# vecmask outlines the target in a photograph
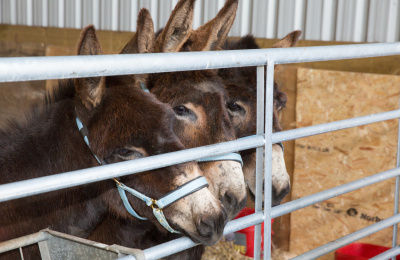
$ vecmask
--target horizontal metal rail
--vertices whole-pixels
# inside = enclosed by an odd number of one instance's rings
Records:
[[[9,58],[0,58],[0,82],[87,77],[165,72],[251,66],[265,66],[270,60],[277,64],[333,60],[396,55],[400,55],[400,43],[386,43],[382,44],[368,44],[277,49],[243,50],[204,52],[146,54],[81,56],[41,57]],[[0,185],[0,202],[107,179],[168,166],[233,151],[249,149],[263,146],[267,143],[266,138],[272,143],[290,140],[396,118],[400,118],[400,109],[377,114],[344,120],[275,133],[270,136],[257,135],[225,143],[202,147],[125,162],[38,178],[14,183]],[[400,169],[396,168],[321,192],[272,208],[271,217],[273,218],[368,185],[400,175]],[[300,256],[295,259],[307,259],[325,254],[362,237],[399,222],[399,214],[334,241]],[[149,249],[144,250],[147,259],[157,259],[197,245],[188,238],[180,238]],[[267,221],[262,212],[257,213],[229,222],[225,228],[224,234],[226,234]],[[134,259],[131,255],[122,259]]]
[[[400,118],[400,109],[396,110],[369,115],[353,118],[320,124],[314,126],[310,126],[279,132],[273,134],[272,138],[272,142],[275,143],[291,140],[297,139],[314,135],[345,129],[378,122],[387,120]]]
[[[176,152],[143,158],[137,160],[124,162],[85,169],[53,175],[7,184],[0,185],[0,202],[24,197],[80,185],[136,173],[168,166],[211,156],[218,155],[229,152],[254,148],[264,146],[264,137],[255,135],[228,142],[184,150]],[[373,115],[350,119],[334,122],[275,133],[272,136],[272,142],[274,143],[293,139],[292,136],[296,138],[339,130],[345,128],[378,122],[382,120],[394,119],[400,117],[400,110],[394,110]]]
[[[277,206],[273,207],[271,213],[271,218],[275,218],[300,209],[331,198],[339,196],[357,189],[363,188],[370,185],[393,178],[400,175],[400,168],[395,168],[354,181],[326,190]],[[144,250],[147,259],[157,259],[192,247],[198,245],[187,238],[181,238]],[[224,235],[246,228],[253,225],[259,224],[263,222],[263,216],[262,212],[260,212],[229,222],[224,230]],[[122,258],[125,260],[134,258]]]
[[[398,255],[400,255],[400,245],[398,245],[380,254],[375,256],[375,257],[370,258],[370,260],[382,260],[389,259]]]
[[[104,55],[80,56],[38,57],[0,58],[0,82],[5,82],[35,80],[72,78],[118,75],[195,70],[266,65],[268,60],[274,60],[275,64],[307,62],[383,56],[400,55],[400,43],[374,43],[366,44],[287,48],[283,48],[248,50],[238,50],[202,52],[168,53],[144,54]]]
[[[244,149],[248,149],[264,145],[264,140],[262,136],[253,136],[241,139],[218,144],[200,147],[164,154],[128,161],[96,167],[79,170],[27,180],[6,184],[0,185],[0,202],[24,197],[61,189],[85,184],[108,179],[164,167],[194,160]]]
[[[36,243],[46,240],[49,238],[49,233],[40,232],[36,233],[22,237],[9,240],[4,242],[0,242],[0,254],[6,252],[23,247]]]
[[[296,260],[303,260],[316,259],[316,258],[329,253],[346,245],[372,234],[389,227],[392,226],[396,223],[400,222],[400,214],[398,214],[381,221],[347,235],[336,240],[314,249],[291,259]]]
[[[400,168],[396,168],[385,171],[369,176],[326,190],[292,201],[273,207],[272,210],[271,217],[274,218],[281,216],[294,211],[314,204],[352,191],[358,189],[399,176],[400,176]]]
[[[146,260],[155,260],[179,252],[197,245],[190,239],[186,237],[181,238],[177,239],[155,246],[148,249],[143,250]],[[251,226],[262,223],[264,221],[263,212],[259,212],[237,219],[233,220],[227,223],[224,230],[224,235],[226,235],[245,228]],[[136,259],[132,256],[125,256],[127,257],[119,258],[119,260],[132,260]]]

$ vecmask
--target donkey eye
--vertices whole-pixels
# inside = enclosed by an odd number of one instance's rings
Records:
[[[243,110],[243,108],[235,102],[228,102],[227,105],[228,109],[232,111],[238,111]]]
[[[189,113],[189,109],[188,109],[184,106],[180,105],[182,106],[177,106],[173,108],[176,114],[181,116],[185,115]]]
[[[122,148],[117,150],[117,154],[121,156],[122,157],[129,157],[142,158],[143,156],[143,154],[135,150],[131,150],[126,148]]]
[[[125,148],[122,148],[120,149],[116,152],[120,155],[125,157],[130,155],[133,151]]]

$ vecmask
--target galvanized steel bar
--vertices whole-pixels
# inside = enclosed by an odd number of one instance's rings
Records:
[[[321,256],[331,252],[355,241],[372,234],[386,228],[391,226],[395,223],[400,222],[400,214],[396,214],[398,215],[393,216],[362,229],[356,231],[350,234],[343,237],[307,252],[292,259],[293,260],[305,260],[314,259]]]
[[[372,123],[393,119],[400,117],[400,109],[381,113],[359,117],[331,122],[317,125],[313,126],[304,127],[296,129],[284,131],[273,134],[272,142],[275,143],[296,139],[329,132],[340,130]]]
[[[314,204],[323,201],[352,191],[358,189],[398,176],[400,176],[400,168],[395,168],[373,175],[351,182],[329,189],[292,201],[276,206],[272,208],[271,218],[275,218],[297,210]]]
[[[233,141],[190,149],[164,154],[144,158],[96,167],[74,171],[27,180],[6,184],[0,185],[0,202],[9,200],[38,194],[56,190],[80,185],[108,179],[114,177],[122,176],[168,166],[211,156],[218,155],[243,149],[255,148],[264,144],[264,140],[262,136],[254,136]]]
[[[379,43],[377,44],[367,44],[332,46],[319,46],[315,47],[264,49],[250,50],[238,50],[202,52],[168,53],[114,55],[76,56],[42,57],[32,57],[0,58],[0,82],[69,78],[131,74],[210,69],[233,67],[266,65],[268,59],[274,60],[276,64],[306,62],[325,60],[359,58],[377,56],[400,55],[400,43]]]
[[[387,20],[388,20],[387,24],[386,37],[385,37],[387,42],[394,42],[398,39],[399,33],[398,23],[399,15],[399,0],[389,0],[389,14]]]
[[[398,176],[396,177],[395,188],[395,192],[394,199],[395,197],[394,206],[394,215],[398,214],[399,212],[399,193],[400,177]],[[398,134],[397,147],[397,151],[396,166],[399,167],[400,167],[400,119],[399,117],[398,124]],[[398,233],[397,229],[398,225],[396,223],[393,227],[392,247],[395,247],[397,244],[397,233]],[[399,103],[399,108],[400,106],[400,101]]]
[[[390,259],[392,256],[393,258],[395,260],[397,255],[400,255],[400,245],[398,245],[394,247],[393,248],[386,251],[369,259],[370,260],[379,260]]]
[[[265,125],[264,129],[265,135],[265,144],[264,149],[265,153],[264,160],[264,259],[267,260],[271,259],[271,227],[272,187],[272,139],[273,117],[273,101],[274,79],[274,60],[268,60],[267,73],[266,77],[265,110]],[[260,182],[260,179],[256,180]]]
[[[23,247],[36,243],[46,240],[49,238],[49,234],[45,232],[39,232],[17,238],[2,242],[0,242],[0,254],[9,251]]]
[[[148,249],[143,250],[146,260],[155,260],[179,252],[197,245],[193,241],[186,237],[181,238],[177,239],[155,246]],[[253,225],[260,224],[263,220],[263,214],[261,212],[246,216],[242,218],[233,220],[227,223],[224,230],[223,234],[226,235]],[[132,260],[136,259],[132,256],[128,256],[124,257],[118,259],[120,260]]]
[[[258,66],[257,69],[257,124],[256,135],[264,135],[264,114],[265,108],[264,104],[265,80],[265,66]],[[264,147],[257,147],[256,150],[256,189],[255,194],[255,212],[262,212],[263,185],[264,165],[263,161],[264,153]],[[260,259],[261,245],[261,224],[255,226],[254,239],[254,256],[256,260]]]
[[[275,218],[297,210],[331,198],[380,182],[400,175],[400,168],[396,168],[370,176],[327,190],[280,205],[272,208],[271,218]],[[196,244],[187,238],[181,238],[144,250],[147,258],[145,259],[156,259],[187,249],[196,245]],[[263,213],[259,212],[230,222],[225,226],[224,234],[228,234],[247,227],[261,223],[264,219]],[[132,259],[134,258],[122,258],[123,260]]]

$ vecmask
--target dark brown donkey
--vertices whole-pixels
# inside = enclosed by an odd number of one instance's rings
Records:
[[[229,100],[227,107],[238,138],[256,134],[256,117],[257,79],[255,67],[243,67],[239,68],[220,69],[218,75],[224,80],[224,84],[229,94]],[[272,206],[280,204],[281,200],[287,195],[290,189],[290,180],[286,170],[283,154],[283,149],[275,143],[272,148]],[[255,185],[256,153],[254,148],[250,150],[241,151],[244,165],[243,169],[247,186],[254,201]],[[274,95],[273,100],[274,104],[273,119],[273,132],[278,132],[282,130],[278,119],[278,114],[281,109],[285,107],[287,100],[286,94],[280,91],[276,83],[274,83]],[[249,35],[238,40],[226,42],[223,48],[227,50],[256,49],[259,48],[253,36]],[[301,33],[300,31],[293,31],[273,46],[277,48],[291,47],[295,46]]]
[[[226,108],[227,96],[222,80],[217,76],[215,71],[196,71],[150,74],[145,84],[160,101],[170,104],[174,109],[177,120],[174,125],[174,130],[184,145],[188,148],[217,143],[236,139]],[[155,52],[203,51],[220,49],[220,45],[224,42],[234,20],[237,7],[237,0],[229,0],[213,20],[195,31],[191,30],[194,2],[193,0],[181,0],[175,8],[166,26],[156,39]],[[242,209],[246,201],[246,192],[243,174],[239,163],[231,161],[219,161],[215,162],[201,162],[200,166],[210,183],[210,188],[217,198],[221,200],[231,219]],[[166,233],[162,236],[149,231],[140,239],[129,231],[130,222],[122,224],[114,222],[111,215],[92,235],[89,239],[110,244],[115,243],[130,247],[134,247],[144,249],[177,237],[176,235]],[[122,53],[133,53],[133,46],[141,45],[141,38],[147,38],[154,27],[139,19],[137,34],[125,47]],[[197,247],[172,256],[166,259],[200,259],[205,247]],[[143,37],[139,36],[144,32]]]
[[[160,101],[170,104],[173,108],[177,119],[174,125],[174,131],[185,146],[189,148],[235,140],[236,138],[226,107],[228,97],[222,81],[214,71],[208,70],[190,71],[167,73],[158,73],[150,74],[146,84],[148,88]],[[191,30],[195,0],[181,0],[174,9],[163,31],[157,36],[155,47],[155,53],[170,52],[201,51],[209,51],[219,49],[225,40],[234,20],[238,4],[238,0],[228,0],[225,5],[213,20],[195,31]],[[233,219],[243,207],[246,201],[246,193],[243,174],[240,163],[233,161],[217,161],[215,162],[204,162],[199,164],[210,184],[209,188],[221,201],[228,213],[228,219]]]
[[[122,76],[112,77],[83,78],[70,81],[42,108],[36,110],[28,117],[28,123],[11,123],[8,129],[0,131],[0,184],[4,184],[84,168],[99,166],[94,154],[104,163],[113,163],[185,149],[172,130],[175,119],[175,113],[169,105],[160,102],[151,94],[142,91],[139,87],[139,83]],[[87,237],[104,218],[107,214],[111,214],[122,220],[128,220],[137,223],[129,232],[138,234],[147,227],[158,232],[164,232],[164,228],[159,224],[153,214],[152,209],[139,199],[129,195],[129,202],[140,216],[148,218],[149,221],[138,220],[130,215],[124,207],[114,181],[107,180],[99,182],[0,203],[0,242],[35,232],[48,227],[52,229],[81,237]],[[198,242],[206,244],[214,243],[221,237],[223,228],[226,222],[226,214],[221,204],[208,189],[203,188],[177,201],[164,209],[164,213],[172,228],[183,233]],[[122,177],[118,181],[152,198],[157,199],[174,189],[202,175],[197,163],[191,162],[133,175]],[[96,55],[102,52],[93,27],[89,25],[83,32],[78,47],[78,55]],[[87,128],[90,147],[86,144],[77,126],[77,117]],[[1,255],[5,259],[16,259],[9,255]]]

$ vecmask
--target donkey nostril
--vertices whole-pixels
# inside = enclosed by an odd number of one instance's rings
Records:
[[[216,227],[215,228],[214,218],[211,216],[207,214],[205,215],[203,215],[199,221],[198,225],[197,226],[197,230],[200,235],[204,237],[212,237]]]
[[[272,190],[272,206],[275,206],[280,204],[283,199],[290,191],[290,184],[289,184],[285,186],[285,187],[278,191],[277,190],[273,185]]]
[[[235,196],[231,193],[230,192],[226,192],[223,196],[221,200],[221,201],[225,208],[226,208],[229,210],[234,209],[237,203],[237,200]]]

